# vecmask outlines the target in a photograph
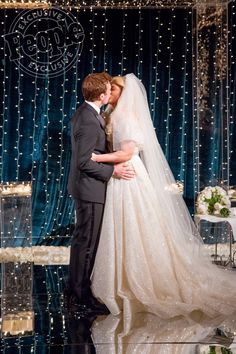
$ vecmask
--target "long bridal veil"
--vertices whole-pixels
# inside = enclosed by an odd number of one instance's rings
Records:
[[[185,248],[187,244],[191,243],[191,251],[195,253],[194,245],[198,247],[202,244],[202,240],[195,227],[185,203],[182,197],[178,192],[175,179],[165,157],[157,139],[156,134],[150,114],[145,88],[138,78],[133,74],[127,74],[125,77],[125,86],[116,108],[112,114],[113,136],[113,144],[114,150],[118,150],[122,141],[131,140],[136,141],[140,151],[141,158],[147,170],[159,201],[162,207],[160,211],[163,218],[167,219],[166,227],[168,227],[168,232],[173,235],[175,241]]]

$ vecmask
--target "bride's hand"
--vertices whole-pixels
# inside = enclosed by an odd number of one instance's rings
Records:
[[[92,155],[91,160],[96,161],[97,161],[96,159],[97,155],[94,153],[92,153]]]

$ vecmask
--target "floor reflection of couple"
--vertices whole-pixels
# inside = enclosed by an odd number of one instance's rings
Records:
[[[133,354],[137,353],[156,354],[191,354],[203,352],[209,353],[209,346],[220,345],[229,349],[233,340],[233,336],[223,337],[217,336],[217,325],[224,330],[234,330],[231,326],[235,324],[233,320],[223,320],[203,322],[194,322],[181,317],[170,320],[162,320],[155,315],[146,313],[147,314],[137,314],[130,318],[123,318],[121,315],[117,316],[110,315],[106,317],[102,316],[98,317],[80,318],[70,321],[70,330],[74,347],[74,353],[78,353],[78,348],[80,349],[79,353],[114,354]]]

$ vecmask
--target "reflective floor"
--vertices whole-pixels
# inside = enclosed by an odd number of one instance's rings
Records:
[[[98,316],[91,314],[69,312],[65,307],[62,293],[67,275],[67,265],[34,265],[30,263],[6,263],[1,265],[1,342],[0,353],[9,354],[26,354],[30,353],[45,354],[81,354],[86,353],[111,354],[182,353],[236,353],[236,340],[234,331],[236,335],[236,323],[234,318],[223,318],[212,321],[208,320],[203,322],[191,322],[183,318],[177,318],[170,321],[164,321],[151,314],[137,314],[130,318],[122,318],[122,316]]]

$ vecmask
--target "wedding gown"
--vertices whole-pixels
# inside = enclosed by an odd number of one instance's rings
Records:
[[[140,157],[148,144],[147,138],[143,145],[137,143],[136,151],[130,161],[136,172],[136,177],[129,181],[111,178],[108,184],[101,235],[92,276],[92,290],[95,296],[106,304],[112,314],[116,315],[123,311],[126,316],[134,312],[151,312],[163,318],[169,318],[181,315],[202,315],[213,317],[230,314],[236,310],[236,275],[233,271],[220,269],[212,264],[208,256],[204,254],[203,245],[182,198],[173,186],[173,179],[167,163],[158,145],[154,158],[158,152],[156,164],[160,164],[156,170],[158,174],[156,182],[152,175],[154,167],[152,162],[150,167],[147,159]],[[117,120],[113,119],[113,137],[119,135],[115,129],[121,129],[122,121],[119,110],[119,125],[114,124]],[[139,134],[135,133],[131,138],[132,141],[139,141]],[[133,124],[132,129],[128,129],[127,134],[136,130]],[[121,140],[127,140],[124,132]],[[148,159],[151,154],[151,149],[148,153]],[[148,139],[152,139],[149,131]]]

